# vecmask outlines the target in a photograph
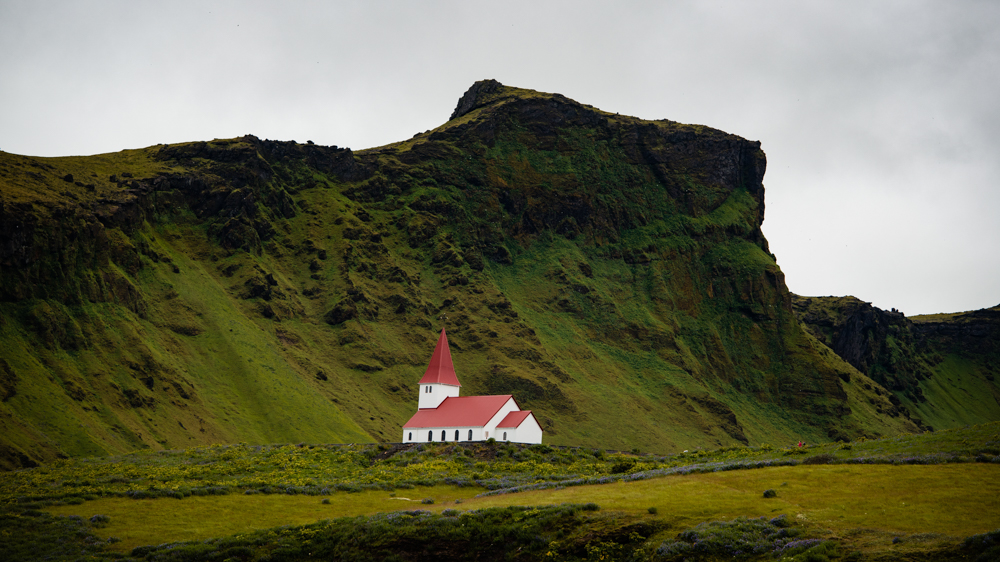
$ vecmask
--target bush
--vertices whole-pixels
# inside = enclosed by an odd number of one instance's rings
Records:
[[[434,504],[435,502],[433,498],[426,498],[420,501],[423,504]]]
[[[820,454],[804,459],[801,464],[811,465],[828,464],[836,459],[833,455],[827,454]]]
[[[777,492],[772,489],[768,489],[763,492],[763,497],[766,498],[773,498],[777,496]]]
[[[977,554],[976,561],[983,561],[1000,559],[1000,528],[993,531],[969,537],[964,540],[961,546],[964,551],[968,554]]]
[[[93,526],[98,527],[102,527],[110,522],[110,517],[106,515],[100,514],[94,514],[89,520]]]
[[[648,513],[654,515],[658,513],[658,509],[655,507],[649,507],[647,510]]]
[[[611,467],[610,472],[612,474],[618,474],[627,473],[635,467],[636,462],[632,459],[620,459]]]
[[[323,498],[321,502],[321,504],[327,505],[331,503],[330,502],[329,498]]]
[[[798,554],[823,541],[795,541],[791,539],[799,533],[797,529],[788,528],[788,523],[784,516],[769,520],[765,518],[751,519],[741,518],[731,521],[722,521],[703,523],[678,535],[676,540],[662,543],[656,552],[658,558],[670,560],[744,557],[753,556],[785,554],[787,549],[791,549],[787,554]]]

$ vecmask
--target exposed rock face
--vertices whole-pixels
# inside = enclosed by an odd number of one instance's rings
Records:
[[[935,345],[954,350],[967,355],[994,355],[1000,351],[1000,304],[995,307],[951,315],[945,319],[937,320],[932,316],[920,318],[911,325],[918,343],[929,345]]]
[[[994,382],[1000,365],[1000,307],[956,314],[918,316],[911,319],[896,310],[885,311],[854,297],[802,297],[794,295],[792,301],[796,315],[813,334],[846,361],[899,396],[916,403],[927,402],[922,382],[934,377],[938,366],[948,356],[964,358],[964,369],[975,377],[981,375],[989,382]],[[978,396],[974,398],[992,401],[991,396]]]
[[[487,103],[486,98],[502,89],[502,84],[495,80],[490,79],[476,82],[459,100],[456,108],[450,116],[449,120],[454,120]]]
[[[912,324],[901,312],[882,310],[854,297],[802,297],[794,295],[792,301],[797,316],[811,331],[819,339],[849,363],[881,384],[894,390],[903,390],[914,387],[916,381],[929,374],[911,359],[913,343]],[[890,347],[889,340],[891,334],[895,347]]]

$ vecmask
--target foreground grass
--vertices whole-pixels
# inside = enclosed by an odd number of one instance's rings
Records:
[[[53,514],[89,518],[97,513],[111,517],[107,525],[96,532],[102,538],[121,538],[113,548],[127,552],[138,546],[245,533],[283,525],[301,525],[322,520],[418,508],[438,512],[444,509],[469,510],[515,506],[597,503],[601,508],[649,520],[659,528],[681,531],[704,522],[785,514],[811,530],[842,535],[856,529],[876,528],[895,537],[926,533],[958,538],[1000,529],[1000,465],[972,464],[921,466],[864,466],[850,465],[800,466],[697,474],[474,498],[479,489],[442,486],[414,489],[408,498],[382,491],[333,494],[325,498],[296,495],[234,495],[206,498],[139,500],[112,498],[46,509]],[[778,496],[766,499],[761,496],[765,489],[775,489]],[[422,499],[434,499],[434,504],[421,504]]]
[[[497,492],[521,490],[527,487],[553,487],[643,478],[673,472],[703,472],[815,462],[859,464],[928,464],[1000,461],[1000,422],[951,430],[850,443],[832,443],[802,447],[730,447],[713,450],[696,450],[665,456],[586,449],[492,443],[439,443],[419,445],[326,445],[216,446],[176,451],[141,452],[114,457],[65,459],[34,469],[0,473],[0,505],[120,497],[140,498],[222,495],[233,493],[265,493],[327,495],[335,491],[404,490],[417,486],[450,485],[478,487]]]
[[[276,559],[275,548],[287,554],[286,559],[310,559],[305,547],[320,535],[327,555],[360,560],[370,548],[385,548],[384,557],[416,560],[451,554],[422,539],[421,555],[411,553],[412,533],[444,540],[510,542],[509,536],[529,537],[514,550],[500,549],[494,559],[537,559],[551,551],[561,559],[697,559],[811,556],[814,560],[904,555],[951,559],[987,553],[996,537],[982,534],[1000,527],[1000,465],[997,460],[1000,423],[924,435],[802,448],[733,448],[660,456],[492,443],[411,447],[387,446],[236,446],[62,461],[37,469],[0,474],[3,523],[4,559],[36,559],[32,541],[65,546],[66,558],[131,556],[150,559],[191,559],[240,548],[238,559]],[[353,551],[342,551],[337,541],[351,526],[373,530]],[[514,507],[576,505],[549,513]],[[962,537],[981,536],[980,547],[963,546]],[[411,511],[388,524],[381,513]],[[758,536],[753,546],[740,543],[736,536]],[[502,530],[468,529],[459,520]]]
[[[323,498],[311,496],[274,494],[236,495],[185,498],[181,501],[168,498],[135,500],[127,498],[106,498],[75,505],[53,506],[45,510],[53,514],[89,518],[96,514],[107,515],[111,520],[95,532],[98,536],[105,539],[115,537],[114,550],[128,551],[137,546],[188,540],[201,540],[228,535],[247,533],[284,525],[301,525],[338,517],[351,517],[404,510],[422,509],[437,512],[447,508],[461,507],[456,502],[470,501],[482,489],[435,486],[410,490],[409,497],[383,491],[339,492]],[[433,499],[435,504],[421,503],[428,498]],[[493,502],[497,505],[511,502]]]

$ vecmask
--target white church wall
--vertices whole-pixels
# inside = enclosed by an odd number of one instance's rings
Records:
[[[418,409],[436,408],[448,397],[459,397],[461,387],[434,383],[432,384],[421,384],[419,390]]]
[[[402,439],[403,443],[453,442],[456,442],[455,435],[458,430],[458,442],[482,441],[483,428],[471,428],[467,426],[465,427],[448,427],[404,429]],[[470,430],[472,431],[473,439],[469,439]],[[442,439],[442,432],[444,432],[444,439]]]
[[[535,444],[542,444],[543,432],[533,414],[529,414],[516,429],[516,441],[514,437],[508,440],[520,443]]]
[[[519,408],[513,398],[510,398],[490,420],[484,427],[484,440],[488,440],[491,437],[499,441],[501,436],[496,433],[496,427],[511,411],[519,411]]]

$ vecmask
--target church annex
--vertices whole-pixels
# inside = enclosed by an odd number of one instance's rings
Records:
[[[403,427],[402,442],[483,441],[492,438],[498,441],[537,444],[542,442],[542,429],[530,410],[521,410],[512,395],[460,397],[460,384],[455,373],[445,330],[443,328],[428,367],[419,384],[418,410]]]

